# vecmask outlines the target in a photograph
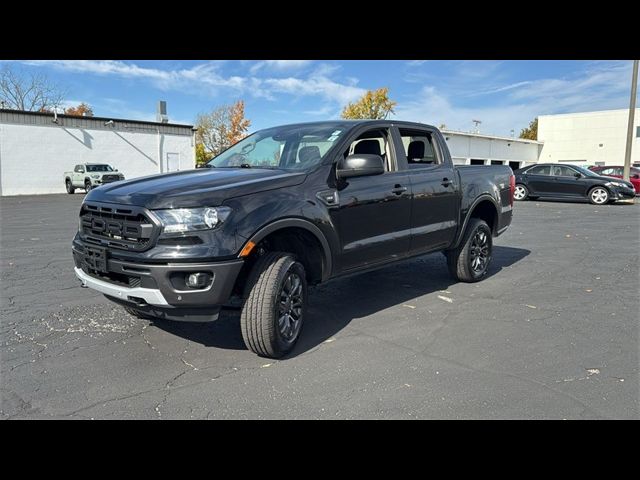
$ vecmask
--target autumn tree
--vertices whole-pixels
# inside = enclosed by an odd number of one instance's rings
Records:
[[[79,106],[73,107],[69,107],[65,109],[64,113],[68,115],[79,116],[93,116],[93,111],[90,105],[83,102],[78,105]]]
[[[238,142],[248,135],[246,133],[250,125],[250,120],[245,118],[244,107],[244,101],[240,100],[229,107],[229,127],[227,137],[230,146]]]
[[[202,163],[215,156],[247,136],[247,131],[250,125],[250,120],[245,118],[244,107],[244,102],[240,100],[231,105],[224,105],[216,108],[208,113],[202,113],[197,116],[196,123],[196,157],[198,163]]]
[[[538,134],[538,119],[537,117],[532,121],[530,122],[529,127],[522,129],[518,138],[534,140],[537,140]]]
[[[393,113],[397,102],[391,100],[388,95],[389,90],[387,86],[376,90],[369,90],[358,100],[345,106],[341,115],[343,119],[385,119],[389,113]]]
[[[48,112],[60,106],[63,100],[65,93],[54,84],[45,76],[41,74],[30,74],[26,75],[12,70],[9,66],[5,66],[0,71],[0,107],[5,108],[26,111],[33,111]]]

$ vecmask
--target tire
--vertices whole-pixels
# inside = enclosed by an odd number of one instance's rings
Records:
[[[146,319],[150,320],[155,319],[155,317],[138,310],[134,309],[130,307],[123,306],[124,310],[131,315],[140,319]]]
[[[279,252],[269,252],[257,260],[249,276],[246,288],[246,300],[241,312],[240,320],[243,339],[248,349],[261,356],[271,358],[280,358],[292,350],[301,332],[306,309],[307,287],[304,267],[291,254]]]
[[[588,194],[588,198],[591,204],[598,205],[602,205],[607,204],[610,200],[610,195],[608,190],[604,187],[600,186],[596,186],[590,190]]]
[[[66,190],[68,194],[73,194],[75,193],[75,189],[71,181],[67,179],[65,182]]]
[[[517,201],[522,201],[526,200],[529,195],[529,193],[528,189],[525,185],[521,184],[516,184],[514,194],[514,199]]]
[[[469,222],[459,247],[447,252],[447,265],[450,273],[453,278],[459,281],[471,283],[479,281],[486,276],[492,255],[492,233],[490,228],[485,221],[477,218],[472,218]]]
[[[91,191],[92,187],[91,183],[89,181],[85,181],[85,192],[88,193]]]

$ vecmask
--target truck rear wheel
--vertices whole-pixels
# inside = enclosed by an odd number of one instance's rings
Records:
[[[72,183],[68,178],[65,182],[66,190],[68,194],[74,194],[75,190]]]
[[[85,192],[88,193],[89,193],[92,188],[92,185],[90,181],[88,180],[86,180],[85,183]]]
[[[446,255],[449,272],[454,279],[465,282],[476,282],[482,279],[486,275],[492,254],[492,233],[490,228],[485,221],[477,218],[472,218],[469,222],[462,240],[459,246],[455,249],[448,251]]]
[[[241,325],[242,335],[247,348],[259,355],[270,358],[279,358],[292,350],[300,334],[306,309],[307,285],[304,267],[291,254],[279,252],[270,252],[258,259],[249,276],[246,287],[247,297],[241,313]]]

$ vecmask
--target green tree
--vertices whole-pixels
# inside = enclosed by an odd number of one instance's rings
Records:
[[[203,143],[196,143],[195,149],[196,153],[196,163],[197,165],[201,165],[206,163],[210,160],[210,156],[209,154],[208,156]]]
[[[537,140],[538,134],[538,119],[537,117],[532,121],[530,122],[529,127],[522,129],[518,138],[534,140]]]
[[[376,90],[369,90],[358,100],[345,106],[341,115],[343,119],[382,119],[386,118],[388,114],[394,112],[393,108],[396,106],[397,102],[391,100],[388,95],[389,90],[387,86]]]

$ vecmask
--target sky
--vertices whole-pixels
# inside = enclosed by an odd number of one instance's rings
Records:
[[[504,61],[340,60],[178,61],[46,60],[42,61],[0,61],[19,71],[43,73],[67,92],[65,105],[76,105],[82,102],[92,105],[95,116],[144,120],[155,120],[157,100],[166,100],[169,120],[173,123],[193,124],[197,115],[240,99],[244,100],[246,117],[251,121],[250,131],[282,124],[339,118],[342,108],[349,102],[356,100],[368,89],[388,87],[391,99],[397,102],[392,118],[421,122],[461,131],[474,130],[473,120],[481,120],[479,128],[482,133],[509,136],[514,129],[516,137],[537,115],[628,108],[631,78],[631,61]]]

